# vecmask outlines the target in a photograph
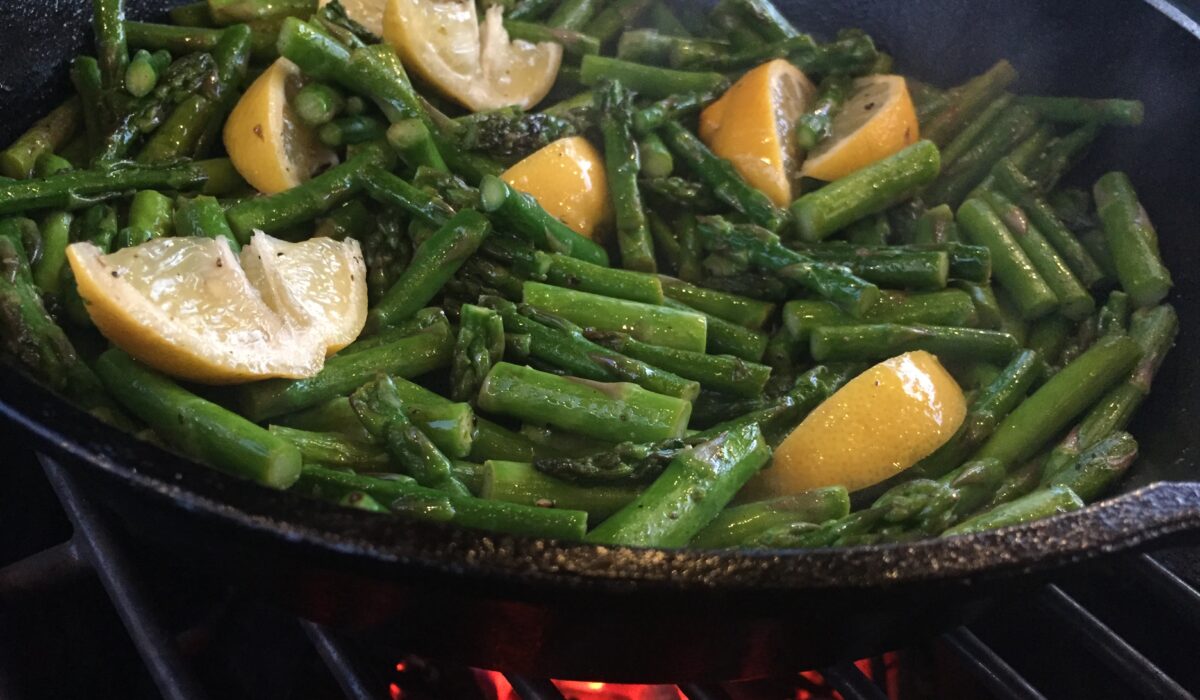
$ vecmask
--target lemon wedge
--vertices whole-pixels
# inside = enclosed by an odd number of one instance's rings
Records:
[[[832,135],[809,153],[801,169],[801,176],[827,181],[835,180],[893,154],[916,142],[920,135],[916,112],[903,77],[895,75],[873,75],[857,79],[854,83],[854,91],[834,117],[831,125]]]
[[[761,65],[747,73],[718,100],[704,110],[700,116],[699,136],[715,154],[730,161],[747,182],[768,195],[777,206],[788,206],[793,200],[793,185],[799,166],[799,154],[793,137],[796,120],[808,110],[817,90],[803,72],[784,59],[777,59]]]
[[[503,25],[503,9],[499,6],[489,7],[483,23],[479,24],[474,0],[388,0],[383,19],[383,35],[398,51],[405,64],[424,80],[452,99],[475,112],[515,105],[527,110],[540,102],[553,86],[562,60],[562,47],[557,43],[544,42],[535,44],[519,40],[511,41]]]
[[[351,238],[341,242],[326,237],[318,237],[297,243],[282,241],[259,232],[254,235],[250,245],[242,250],[240,260],[249,281],[261,294],[268,306],[294,327],[310,329],[320,337],[327,354],[332,354],[353,342],[357,338],[365,324],[368,310],[365,277],[365,265],[359,243]]]
[[[959,386],[933,355],[918,350],[883,361],[850,381],[814,410],[776,449],[772,465],[757,475],[745,488],[746,497],[756,499],[797,493],[814,488],[841,485],[852,491],[874,485],[904,471],[948,441],[964,422],[967,404]]]
[[[501,176],[513,189],[532,195],[546,211],[583,236],[593,239],[612,215],[604,161],[598,150],[585,138],[576,136],[558,140],[531,154],[514,165]]]
[[[337,162],[336,154],[321,143],[314,129],[305,125],[293,111],[289,101],[303,85],[303,77],[298,67],[282,57],[265,70],[245,92],[233,110],[224,128],[224,143],[234,167],[251,186],[263,193],[274,194],[299,185],[320,170]]]
[[[224,238],[161,238],[107,255],[88,241],[68,246],[67,256],[89,315],[106,338],[135,358],[172,376],[208,384],[234,384],[273,377],[300,378],[314,376],[322,367],[327,353],[358,335],[365,320],[365,271],[356,242],[337,243],[317,238],[303,244],[287,244],[259,235],[248,249],[255,257],[269,250],[274,260],[259,265],[254,276],[266,292],[259,291]],[[323,254],[334,258],[336,270],[325,278],[313,264]],[[330,244],[344,246],[346,251],[332,251]]]

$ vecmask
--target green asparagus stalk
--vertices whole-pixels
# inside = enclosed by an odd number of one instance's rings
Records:
[[[642,190],[654,196],[657,200],[692,213],[707,213],[716,211],[722,206],[704,184],[690,181],[678,176],[670,176],[665,178],[646,178],[641,180]]]
[[[476,396],[484,378],[494,365],[505,356],[505,326],[502,318],[493,310],[465,303],[460,313],[460,327],[456,343],[454,357],[451,367],[451,397],[459,401],[468,401]]]
[[[608,257],[603,248],[577,233],[549,214],[529,195],[517,191],[498,177],[488,176],[480,182],[481,207],[490,215],[497,226],[517,235],[541,249],[564,254],[602,266],[608,266]]]
[[[651,133],[642,137],[638,142],[637,147],[641,174],[648,178],[663,178],[668,177],[674,172],[674,158],[660,137],[655,133]]]
[[[388,166],[392,161],[392,154],[385,146],[373,146],[363,150],[346,162],[328,170],[300,185],[274,195],[243,200],[228,209],[226,213],[230,225],[241,243],[247,244],[254,230],[261,230],[267,233],[277,232],[312,220],[349,200],[363,188],[359,172],[371,166]]]
[[[996,186],[1024,210],[1030,221],[1046,238],[1060,255],[1084,287],[1093,288],[1103,277],[1103,272],[1093,258],[1046,201],[1037,194],[1037,184],[1025,176],[1009,158],[1001,160],[993,170]]]
[[[41,222],[40,229],[42,241],[42,256],[32,267],[32,280],[43,293],[49,295],[58,295],[61,290],[64,270],[67,269],[66,248],[71,242],[71,228],[74,217],[69,211],[49,212]]]
[[[185,453],[210,463],[214,468],[276,488],[288,488],[299,478],[302,457],[296,447],[236,414],[186,391],[170,380],[144,367],[119,350],[109,350],[100,357],[95,369],[108,389],[130,411],[153,428],[158,434]]]
[[[1032,161],[1021,169],[1033,180],[1037,182],[1042,192],[1051,192],[1061,178],[1082,156],[1098,136],[1102,128],[1098,123],[1087,123],[1070,133],[1051,142],[1039,159]]]
[[[490,461],[485,464],[484,479],[480,495],[484,499],[502,501],[535,507],[581,511],[588,512],[589,522],[598,523],[620,510],[636,498],[640,489],[631,486],[611,485],[580,486],[542,473],[528,463],[504,461]]]
[[[330,85],[318,82],[313,82],[302,87],[291,99],[291,104],[300,120],[311,127],[319,127],[332,121],[340,115],[345,108],[345,99],[343,95]]]
[[[1054,486],[1033,493],[975,516],[946,531],[945,536],[972,534],[1021,524],[1080,509],[1086,504],[1067,486]]]
[[[1045,362],[1036,352],[1026,350],[1015,356],[996,379],[980,391],[971,404],[963,424],[949,441],[914,466],[910,472],[915,478],[940,478],[962,463],[970,454],[990,438],[1002,421],[1023,401],[1030,390],[1044,376]]]
[[[390,378],[385,376],[358,389],[350,398],[351,405],[369,432],[384,445],[387,451],[420,485],[457,495],[468,496],[470,491],[454,477],[451,462],[421,430],[410,421],[404,409],[404,401]]]
[[[664,284],[654,275],[631,271],[604,267],[559,254],[547,255],[545,281],[551,284],[603,296],[656,305],[664,302]]]
[[[928,124],[922,123],[921,131],[923,137],[939,145],[947,144],[977,115],[990,103],[1005,91],[1017,77],[1017,72],[1008,61],[1001,60],[986,72],[953,91],[954,96],[947,107],[930,120]]]
[[[1104,227],[1106,241],[1110,250],[1121,285],[1139,307],[1153,306],[1161,301],[1169,292],[1173,284],[1170,274],[1159,257],[1153,226],[1145,210],[1141,205],[1129,179],[1124,173],[1112,172],[1097,180],[1093,191],[1099,215]]]
[[[559,28],[574,30],[581,30],[596,14],[600,8],[599,0],[564,0],[549,17],[546,22],[549,26]]]
[[[818,300],[794,300],[784,305],[782,315],[787,332],[800,343],[807,344],[815,329],[857,325],[866,322],[873,324],[919,324],[949,327],[964,327],[970,325],[976,316],[974,305],[969,295],[959,290],[945,290],[937,292],[914,294],[895,292],[884,292],[879,301],[860,319],[853,318],[830,303]]]
[[[1025,344],[1028,348],[1035,351],[1052,367],[1057,366],[1076,324],[1060,314],[1051,314],[1040,319],[1033,324]]]
[[[143,49],[138,51],[131,60],[125,75],[125,90],[135,97],[143,97],[151,92],[156,86],[163,72],[169,65],[172,59],[170,53],[166,51],[158,51],[153,54]]]
[[[716,156],[692,133],[676,122],[668,122],[658,131],[668,146],[682,162],[708,185],[716,197],[747,217],[751,222],[772,231],[778,231],[786,218],[784,212],[777,208],[765,194],[746,183],[729,162]]]
[[[1033,108],[1044,120],[1075,124],[1084,124],[1093,123],[1107,125],[1132,126],[1140,125],[1144,118],[1144,105],[1139,100],[1107,99],[1096,99],[1060,97],[1022,96],[1019,100],[1021,104]]]
[[[1024,250],[1015,239],[1005,223],[985,201],[970,198],[958,209],[957,218],[960,228],[970,242],[987,247],[991,253],[994,274],[998,282],[1011,296],[1023,319],[1034,320],[1052,312],[1058,305],[1058,298],[1042,278]]]
[[[582,330],[569,322],[525,306],[518,306],[494,297],[487,297],[480,301],[501,313],[507,331],[521,333],[529,338],[529,353],[531,357],[564,370],[575,376],[594,381],[634,383],[649,391],[690,401],[696,397],[700,389],[699,384],[608,349],[586,339]]]
[[[496,365],[488,375],[479,394],[479,406],[484,410],[514,417],[528,422],[543,423],[595,438],[617,442],[624,440],[651,442],[680,436],[686,427],[692,407],[685,400],[651,393],[633,384],[607,384],[557,376],[503,362]]]
[[[641,444],[629,442],[615,444],[602,442],[594,442],[581,446],[581,454],[540,456],[532,463],[535,469],[556,479],[582,487],[611,486],[633,487],[639,490],[660,476],[673,459],[684,451],[711,438],[706,436],[705,437],[673,438],[654,443]],[[562,443],[562,434],[553,437],[556,443]],[[575,441],[581,440],[578,436],[572,436]]]
[[[559,44],[567,55],[572,56],[599,55],[601,42],[598,38],[579,30],[558,26],[538,24],[534,23],[508,20],[503,25],[513,40],[522,40],[534,43],[546,42]]]
[[[1129,321],[1132,310],[1132,302],[1128,295],[1118,290],[1113,290],[1106,302],[1097,313],[1097,331],[1100,336],[1105,336],[1115,334],[1122,334],[1128,332]]]
[[[1078,426],[1067,435],[1052,451],[1044,467],[1042,481],[1046,483],[1068,467],[1084,451],[1091,448],[1110,435],[1126,427],[1134,413],[1149,393],[1153,379],[1173,343],[1178,330],[1178,319],[1173,308],[1167,304],[1153,309],[1135,312],[1130,335],[1140,348],[1141,357],[1125,381],[1104,395]]]
[[[706,347],[707,329],[706,318],[701,314],[606,297],[528,281],[524,288],[525,303],[585,327],[605,331],[627,332],[645,342],[695,352],[703,353]]]
[[[1002,329],[1004,325],[1004,312],[995,293],[990,284],[981,284],[956,280],[950,283],[956,288],[966,293],[971,299],[975,312],[976,325],[983,328],[994,329]]]
[[[321,404],[335,397],[347,395],[381,373],[411,378],[448,365],[451,361],[453,340],[441,329],[430,330],[389,344],[347,355],[338,355],[328,359],[323,369],[313,378],[298,380],[270,380],[244,386],[239,389],[239,398],[244,414],[255,421],[261,421]]]
[[[588,338],[615,351],[686,378],[698,381],[702,387],[739,396],[752,397],[762,394],[771,373],[771,367],[746,361],[732,355],[712,355],[675,349],[642,342],[627,334],[616,332],[588,332]]]
[[[6,177],[17,179],[29,179],[39,158],[48,153],[54,153],[63,147],[78,131],[83,119],[82,103],[78,98],[71,98],[37,122],[7,148],[0,152],[0,174]]]
[[[881,296],[878,287],[857,277],[844,267],[820,263],[800,253],[784,247],[775,236],[768,231],[756,227],[734,226],[716,217],[707,217],[700,220],[697,232],[710,251],[729,250],[745,254],[754,266],[778,275],[790,283],[801,286],[834,303],[853,316],[862,317]]]
[[[1024,251],[1038,273],[1057,298],[1060,313],[1073,320],[1079,320],[1091,314],[1095,308],[1095,301],[1054,248],[1021,208],[999,192],[987,190],[981,194],[981,198],[988,203],[1005,224]]]
[[[747,22],[752,31],[771,41],[776,41],[798,36],[799,32],[770,0],[724,0],[713,13],[730,12],[735,14]]]
[[[773,314],[775,309],[774,304],[691,284],[684,281],[663,275],[658,275],[662,290],[665,296],[711,316],[739,325],[751,330],[762,330]]]
[[[1118,431],[1086,450],[1071,464],[1053,474],[1044,476],[1042,487],[1067,486],[1085,502],[1090,502],[1100,497],[1109,486],[1123,476],[1139,455],[1137,441],[1127,432]]]
[[[978,329],[888,324],[820,327],[813,330],[810,341],[810,352],[815,360],[851,361],[880,360],[914,350],[924,350],[945,358],[971,359],[1004,363],[1008,361],[1018,352],[1020,346],[1016,338],[1004,332]]]
[[[979,137],[975,143],[961,155],[953,165],[947,167],[930,186],[924,194],[925,201],[946,203],[957,207],[987,175],[997,161],[1037,129],[1037,117],[1032,111],[1019,105],[1009,105]]]
[[[624,28],[634,23],[650,4],[650,0],[615,0],[602,10],[584,26],[584,31],[588,34],[597,38],[603,43],[613,38]]]
[[[297,489],[326,498],[333,496],[340,498],[348,491],[360,491],[373,497],[394,513],[422,519],[519,536],[540,537],[570,541],[583,539],[588,517],[584,512],[533,507],[448,494],[419,486],[412,479],[377,478],[305,465]]]
[[[716,549],[738,547],[772,529],[797,523],[818,524],[848,516],[850,504],[849,496],[844,487],[834,486],[807,491],[788,496],[726,508],[690,541],[689,547],[701,549]]]
[[[135,190],[147,189],[194,190],[202,187],[209,179],[211,171],[206,163],[189,163],[167,167],[130,166],[107,169],[71,171],[40,180],[0,183],[0,216],[40,209],[77,209],[90,206],[99,200],[114,198]]]
[[[747,361],[757,363],[762,361],[769,339],[767,335],[709,314],[700,312],[705,318],[707,324],[706,341],[706,351],[710,353],[732,355]],[[664,303],[664,306],[686,313],[695,313],[699,310],[669,297]]]
[[[883,211],[898,202],[907,199],[937,176],[940,166],[938,148],[928,141],[921,141],[901,151],[801,197],[790,208],[801,239],[810,242],[819,241],[863,217]]]
[[[1005,92],[993,100],[950,141],[942,148],[942,155],[943,167],[948,169],[975,144],[978,139],[1006,109],[1013,100],[1013,95]]]
[[[240,244],[229,225],[224,210],[216,198],[201,195],[189,200],[182,200],[174,214],[173,225],[178,236],[187,237],[225,238],[235,252],[240,250]]]
[[[269,425],[269,433],[295,446],[300,452],[305,464],[318,465],[333,468],[346,468],[362,471],[372,471],[379,472],[388,471],[389,458],[386,452],[368,443],[357,442],[339,433],[328,433],[314,432],[277,425]]]
[[[443,200],[420,189],[381,168],[375,167],[367,167],[358,174],[364,188],[371,197],[380,203],[398,208],[413,217],[437,227],[443,227],[454,215],[454,209]]]
[[[601,116],[600,128],[604,138],[606,170],[616,222],[616,233],[623,267],[630,270],[653,273],[656,269],[653,246],[638,188],[637,176],[641,168],[638,148],[632,134],[632,95],[618,82],[609,82],[597,87],[595,107]]]
[[[950,255],[943,250],[923,250],[893,247],[808,246],[801,249],[803,253],[820,262],[845,266],[856,276],[884,288],[929,291],[945,289],[950,275]]]
[[[832,135],[832,124],[834,115],[839,111],[850,89],[850,82],[843,76],[834,76],[822,82],[818,99],[811,109],[797,120],[795,131],[797,143],[801,149],[810,150]]]
[[[382,139],[386,136],[387,130],[381,122],[371,117],[365,116],[356,116],[339,118],[324,125],[318,131],[318,138],[325,145],[335,149],[350,145],[355,145]]]
[[[913,243],[919,245],[938,245],[956,241],[959,238],[953,211],[948,205],[943,204],[932,208],[923,213],[916,223],[913,239]]]
[[[652,133],[667,123],[693,114],[717,99],[720,95],[719,91],[712,90],[701,92],[688,92],[671,95],[638,110],[633,114],[633,126],[635,134],[642,136]]]
[[[415,251],[412,263],[368,316],[368,327],[377,330],[409,318],[437,295],[442,286],[450,279],[467,258],[474,254],[491,229],[487,218],[473,210],[465,210],[451,219]]]
[[[1062,430],[1132,369],[1140,354],[1137,343],[1125,336],[1112,336],[1100,340],[1089,350],[1067,365],[1010,414],[976,455],[977,459],[996,458],[1006,465],[1019,465],[1041,450],[1047,441]]]
[[[590,532],[586,538],[589,542],[613,545],[683,547],[715,518],[736,493],[770,459],[770,450],[756,424],[725,434],[677,456],[660,477],[627,506]],[[696,498],[697,493],[704,493],[704,498]]]
[[[729,82],[721,73],[677,70],[645,65],[608,57],[589,55],[582,59],[581,79],[584,85],[592,87],[606,80],[615,80],[642,96],[652,98],[663,98],[684,93],[702,93],[725,89]]]

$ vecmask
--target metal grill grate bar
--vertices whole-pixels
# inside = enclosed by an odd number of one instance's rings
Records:
[[[152,611],[138,578],[113,536],[103,516],[87,501],[70,475],[53,460],[42,458],[44,471],[74,528],[74,540],[95,570],[156,686],[166,700],[199,700],[205,696],[180,657],[173,638],[167,634]]]
[[[1074,630],[1081,644],[1139,692],[1140,697],[1173,698],[1184,700],[1194,700],[1192,695],[1100,620],[1055,585],[1048,585],[1038,597],[1041,605]]]
[[[1127,569],[1139,579],[1141,583],[1156,595],[1164,599],[1174,614],[1186,617],[1188,623],[1200,632],[1200,592],[1148,554],[1142,554],[1127,560],[1128,564]]]
[[[827,683],[833,687],[845,700],[888,700],[886,694],[854,664],[847,664],[823,669],[821,673]]]
[[[372,684],[353,659],[352,655],[346,648],[344,643],[323,627],[308,621],[300,621],[301,625],[345,696],[349,700],[378,700],[382,695],[371,691]]]
[[[994,651],[966,628],[961,627],[943,636],[948,646],[957,653],[966,666],[995,697],[1011,700],[1045,700],[1044,696],[1040,693]]]
[[[506,674],[505,676],[516,693],[523,700],[565,700],[564,696],[549,679],[530,679],[518,675]]]

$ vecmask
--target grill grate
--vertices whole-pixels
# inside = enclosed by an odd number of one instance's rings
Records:
[[[29,601],[48,588],[63,585],[94,574],[104,590],[159,695],[170,700],[202,700],[209,689],[197,680],[193,663],[180,652],[178,636],[170,633],[120,538],[106,513],[91,505],[68,472],[51,460],[43,460],[45,475],[74,531],[70,540],[0,569],[0,609]],[[1086,655],[1088,670],[1097,664],[1118,678],[1135,697],[1194,698],[1186,686],[1190,678],[1175,678],[1064,587],[1049,584],[1019,611],[1027,631],[1053,633]],[[740,700],[759,697],[840,698],[844,700],[883,700],[914,695],[897,691],[886,658],[841,665],[783,681],[724,684],[685,683],[666,692],[686,700]],[[954,673],[968,679],[975,696],[1017,700],[1038,700],[1057,696],[1021,670],[1020,655],[988,641],[998,628],[1020,636],[1013,624],[991,622],[982,629],[959,628],[944,635],[938,644],[954,662]],[[372,658],[382,652],[364,649],[317,624],[301,621],[297,625],[334,686],[350,700],[398,700],[404,698],[445,697],[429,690],[408,692],[402,685],[412,664],[400,662],[389,677]],[[1167,612],[1191,633],[1190,649],[1200,637],[1200,592],[1150,555],[1133,555],[1119,561],[1112,576]],[[571,697],[550,680],[506,675],[512,700],[566,700]],[[22,696],[0,657],[0,698],[20,700]],[[451,697],[490,697],[463,673]],[[452,686],[451,672],[427,672],[422,675],[433,685]],[[920,657],[902,651],[896,658]],[[1104,588],[1106,583],[1098,580],[1092,588]]]

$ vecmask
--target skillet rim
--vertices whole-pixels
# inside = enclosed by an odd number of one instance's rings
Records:
[[[35,382],[5,360],[11,375],[0,397],[0,414],[34,435],[51,455],[61,457],[71,470],[79,463],[133,488],[139,497],[188,511],[185,517],[220,519],[307,555],[321,554],[351,560],[386,578],[420,575],[483,580],[526,586],[532,583],[559,590],[623,593],[653,590],[730,592],[747,589],[812,590],[840,588],[881,588],[913,583],[1012,575],[1050,569],[1138,547],[1173,535],[1200,534],[1200,482],[1162,481],[1063,515],[989,532],[904,543],[804,550],[698,550],[610,547],[515,536],[346,509],[291,492],[282,492],[225,474],[102,422]],[[57,416],[55,427],[46,420]]]

